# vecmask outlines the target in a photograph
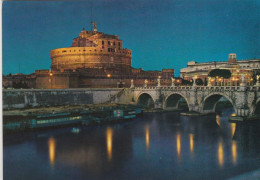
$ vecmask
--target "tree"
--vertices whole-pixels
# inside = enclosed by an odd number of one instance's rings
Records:
[[[203,85],[203,80],[199,78],[195,80],[196,85],[201,85],[199,86]]]
[[[204,86],[207,86],[208,82],[206,77],[204,80]]]
[[[193,81],[187,80],[186,80],[182,78],[181,85],[192,85],[193,83]]]
[[[252,76],[254,85],[257,81],[257,75],[260,75],[260,70],[253,70],[253,75]]]
[[[222,77],[223,79],[222,83],[223,81],[224,83],[224,79],[229,79],[231,77],[231,73],[230,70],[224,69],[214,69],[210,71],[208,75],[208,76],[216,78],[217,77]]]

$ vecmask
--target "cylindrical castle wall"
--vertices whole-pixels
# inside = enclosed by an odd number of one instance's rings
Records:
[[[108,52],[103,49],[99,49],[94,47],[72,47],[68,48],[62,48],[51,50],[51,69],[54,70],[59,70],[83,68],[112,68],[110,67],[119,68],[125,70],[131,69],[131,62],[132,54],[131,50],[125,49],[119,50],[116,52]]]

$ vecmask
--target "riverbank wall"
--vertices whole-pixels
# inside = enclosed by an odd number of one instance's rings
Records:
[[[86,89],[17,89],[3,90],[3,110],[18,109],[28,108],[35,107],[52,107],[57,106],[74,105],[97,104],[108,102],[122,90],[122,88],[90,88]]]

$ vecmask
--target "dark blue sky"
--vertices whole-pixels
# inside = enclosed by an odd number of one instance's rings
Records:
[[[227,60],[228,54],[232,52],[237,53],[237,59],[245,59],[260,58],[260,0],[149,0],[95,0],[93,3],[93,17],[97,24],[98,30],[105,33],[118,35],[123,41],[124,47],[133,50],[132,66],[137,68],[141,67],[146,70],[160,70],[163,68],[174,68],[176,71],[175,75],[179,75],[179,69],[186,67],[188,61],[194,60],[198,62],[217,61]],[[54,1],[38,2],[28,1],[26,2],[14,1],[3,2],[3,74],[18,73],[20,63],[20,72],[25,73],[32,73],[36,69],[50,69],[50,57],[49,53],[51,49],[66,47],[71,46],[73,38],[77,37],[82,28],[90,29],[90,3],[85,1],[79,1],[75,2],[67,1]]]

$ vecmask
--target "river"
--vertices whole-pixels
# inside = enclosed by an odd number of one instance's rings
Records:
[[[228,116],[233,112],[226,110],[220,115],[215,116],[191,117],[180,116],[178,112],[152,113],[146,113],[142,117],[127,122],[101,126],[71,127],[60,128],[4,135],[3,148],[3,172],[5,180],[14,179],[56,179],[76,179],[148,179],[225,179],[258,169],[260,166],[260,123],[253,122],[249,123],[228,123]]]

